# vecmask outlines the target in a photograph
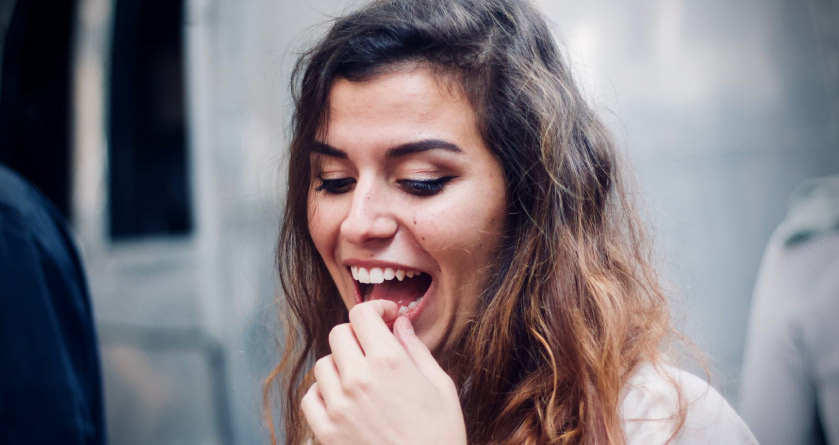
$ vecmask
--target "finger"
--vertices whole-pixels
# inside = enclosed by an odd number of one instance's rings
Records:
[[[448,379],[448,375],[440,366],[428,348],[415,333],[410,320],[404,316],[399,316],[394,324],[394,333],[397,338],[421,373],[431,380],[436,382],[444,376]]]
[[[350,324],[346,323],[335,326],[329,334],[329,343],[332,353],[333,359],[340,375],[344,375],[348,372],[359,369],[362,365],[364,357],[362,349]]]
[[[387,300],[373,300],[354,306],[349,313],[349,317],[352,328],[366,356],[372,354],[396,348],[402,349],[386,323],[395,319],[398,314],[398,304]]]
[[[301,401],[301,409],[308,423],[310,428],[316,437],[321,437],[330,425],[330,423],[324,402],[321,394],[318,388],[317,382],[312,385],[304,396]]]
[[[341,396],[342,390],[339,373],[331,355],[327,355],[317,361],[314,367],[314,374],[317,385],[317,389],[323,401],[325,406],[329,406],[330,402]]]

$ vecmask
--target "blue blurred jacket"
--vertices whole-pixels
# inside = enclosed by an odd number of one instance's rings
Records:
[[[106,444],[100,363],[90,299],[82,263],[65,220],[44,196],[19,176],[0,165],[0,444],[27,443]]]

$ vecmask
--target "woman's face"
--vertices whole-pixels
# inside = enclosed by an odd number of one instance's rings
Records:
[[[400,304],[422,340],[438,357],[457,341],[474,310],[496,254],[505,225],[506,196],[503,170],[480,136],[474,110],[460,89],[421,67],[382,74],[362,83],[338,79],[331,88],[328,128],[323,140],[316,142],[311,158],[313,183],[308,196],[309,232],[348,309],[368,299],[389,299]]]

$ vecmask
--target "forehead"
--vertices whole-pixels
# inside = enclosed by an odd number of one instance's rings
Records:
[[[434,73],[429,69],[421,66],[382,73],[368,80],[358,82],[340,78],[334,82],[329,95],[329,118],[324,136],[325,142],[333,146],[349,149],[360,146],[398,145],[412,139],[439,138],[469,141],[479,136],[475,112],[460,86],[449,77]]]

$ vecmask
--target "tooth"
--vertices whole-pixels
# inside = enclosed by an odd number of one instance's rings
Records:
[[[408,312],[409,308],[404,306],[401,306],[398,311],[398,315],[403,315]]]
[[[396,278],[400,281],[404,281],[403,280],[406,274],[404,270],[397,270],[395,273]]]
[[[356,266],[352,266],[351,269],[352,278],[355,280],[358,280],[358,269]]]
[[[413,271],[408,271],[404,274],[409,278],[412,278],[415,274],[415,272]]]
[[[386,268],[384,272],[384,279],[387,280],[391,280],[395,277],[395,273],[393,269],[391,268]]]
[[[369,284],[370,282],[370,277],[369,273],[365,268],[361,267],[359,267],[358,272],[358,281],[362,283]]]
[[[371,283],[376,284],[382,283],[384,280],[384,274],[381,268],[372,268],[370,271],[370,277],[369,275],[370,281]]]

